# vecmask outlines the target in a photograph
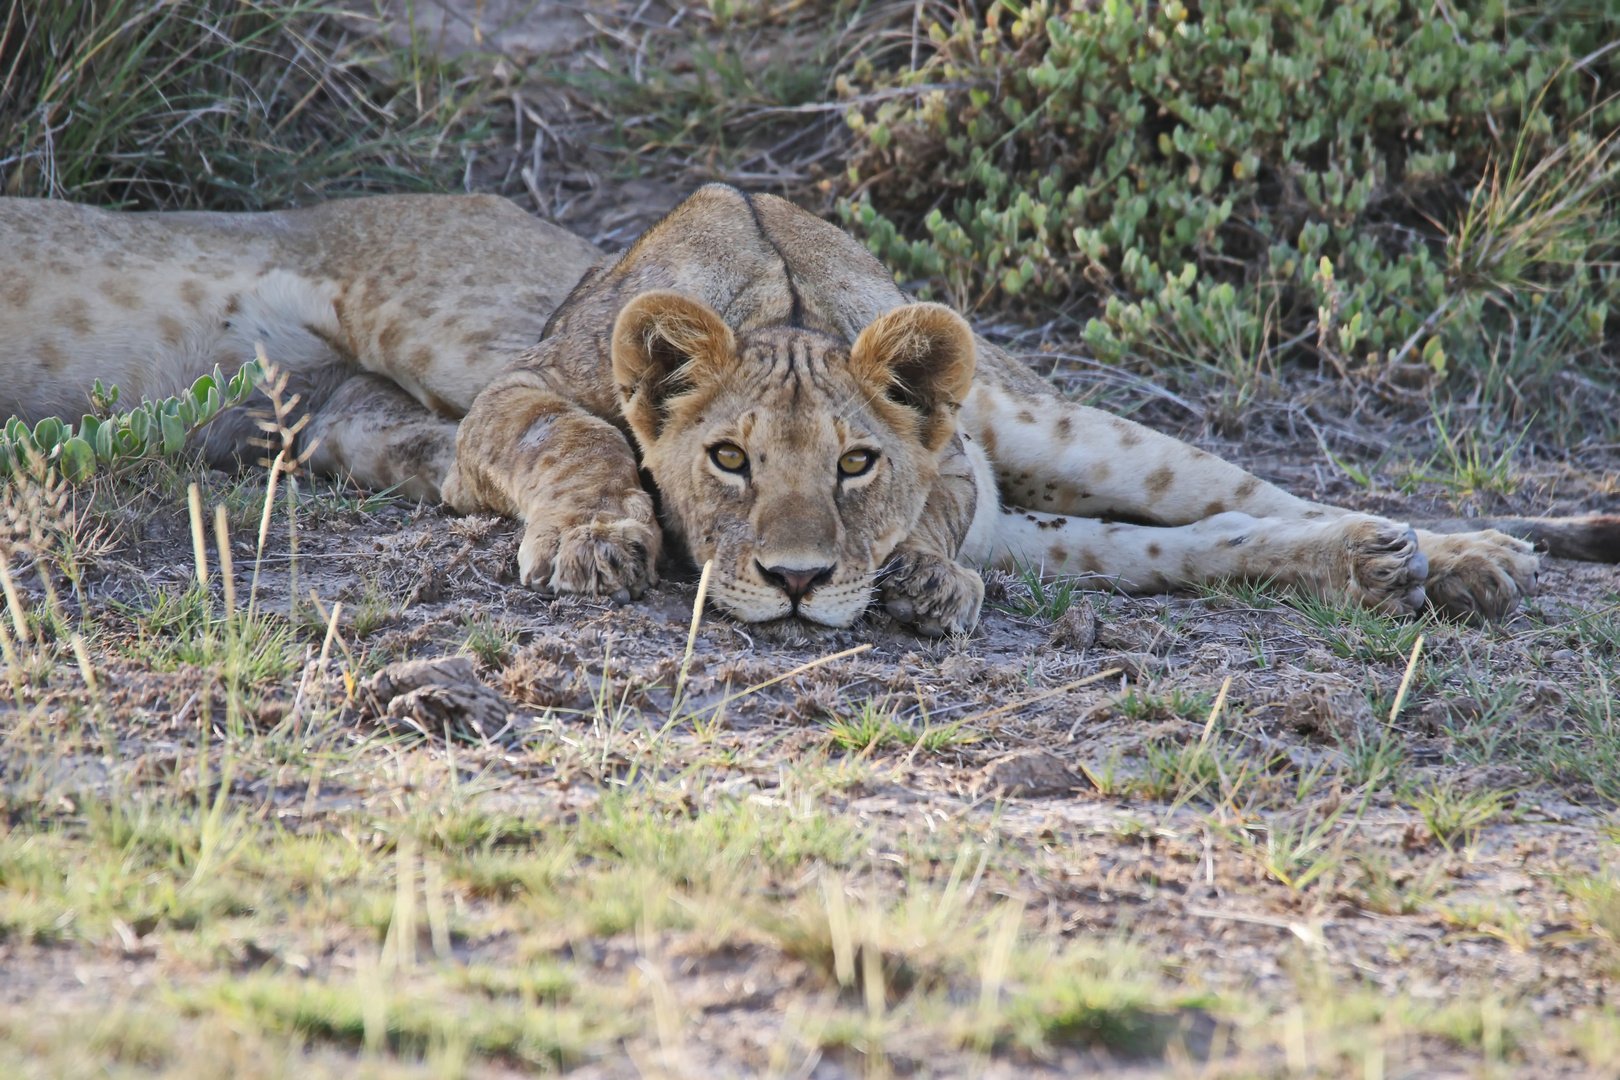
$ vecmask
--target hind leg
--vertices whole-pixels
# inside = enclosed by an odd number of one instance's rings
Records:
[[[309,462],[312,470],[323,475],[353,478],[360,486],[375,490],[393,489],[410,499],[439,501],[445,479],[454,465],[457,425],[434,414],[386,377],[362,373],[346,380],[314,414],[300,437],[301,448],[314,447]]]
[[[981,365],[981,375],[962,413],[962,425],[979,439],[993,460],[1003,502],[1050,514],[1142,521],[1165,526],[1187,526],[1231,511],[1272,522],[1334,522],[1351,512],[1299,498],[1211,454],[1127,420],[1063,400],[1049,386],[1012,367],[1015,362],[992,348]],[[1419,582],[1426,585],[1430,602],[1447,614],[1501,618],[1534,591],[1538,562],[1529,545],[1492,531],[1448,537],[1419,532],[1408,559],[1424,558]],[[1402,573],[1411,577],[1419,566],[1414,562]]]
[[[1006,570],[1033,565],[1053,574],[1084,575],[1131,593],[1165,592],[1184,585],[1208,585],[1230,580],[1267,581],[1326,597],[1346,596],[1370,609],[1392,614],[1410,614],[1424,605],[1427,562],[1411,529],[1370,515],[1346,514],[1332,520],[1301,521],[1225,512],[1186,526],[1160,527],[1108,523],[1095,519],[1033,514],[1008,508],[999,513],[989,564]]]

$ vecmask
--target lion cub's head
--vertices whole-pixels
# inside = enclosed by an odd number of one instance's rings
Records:
[[[813,330],[774,326],[735,335],[713,309],[683,294],[661,291],[642,294],[621,311],[614,329],[611,359],[623,409],[662,497],[665,527],[680,536],[698,561],[715,560],[710,595],[718,605],[747,622],[794,614],[829,626],[849,626],[868,605],[877,571],[917,522],[938,471],[939,457],[955,433],[955,409],[969,390],[974,370],[974,340],[963,318],[937,304],[914,304],[888,311],[861,332],[853,345]]]

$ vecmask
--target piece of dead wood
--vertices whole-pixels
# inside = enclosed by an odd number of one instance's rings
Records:
[[[364,717],[396,729],[409,729],[430,737],[461,737],[482,741],[500,737],[515,723],[515,708],[504,697],[478,679],[475,664],[469,656],[404,661],[388,665],[360,684],[357,695]]]

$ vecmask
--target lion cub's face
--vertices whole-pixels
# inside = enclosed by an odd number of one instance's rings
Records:
[[[917,522],[937,473],[940,454],[954,434],[954,410],[971,385],[975,353],[971,334],[963,319],[940,305],[918,304],[895,309],[872,323],[850,347],[827,335],[799,328],[771,327],[735,336],[717,314],[697,300],[667,291],[638,296],[619,316],[614,330],[613,363],[623,408],[662,497],[666,526],[680,535],[698,561],[715,560],[709,596],[744,621],[762,621],[792,614],[826,625],[848,626],[867,608],[877,571]]]

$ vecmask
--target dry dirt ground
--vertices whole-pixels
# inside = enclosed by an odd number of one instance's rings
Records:
[[[293,559],[284,509],[271,521],[254,624],[233,624],[257,660],[232,661],[217,564],[207,601],[196,588],[182,474],[108,487],[80,517],[108,532],[83,555],[83,606],[61,601],[96,656],[94,693],[67,649],[36,639],[19,698],[0,707],[10,833],[0,840],[0,1027],[17,1068],[40,1075],[123,1069],[314,1071],[494,1071],[560,1064],[586,1075],[1063,1075],[1104,1068],[1137,1072],[1609,1075],[1619,1031],[1608,998],[1617,927],[1615,655],[1620,584],[1615,568],[1549,561],[1542,595],[1506,623],[1487,628],[1380,620],[1253,591],[1135,599],[990,575],[991,608],[968,638],[920,641],[873,614],[849,631],[702,621],[678,708],[671,710],[697,586],[686,568],[631,606],[541,597],[516,586],[514,524],[328,491],[301,497],[296,579],[303,610],[288,624]],[[240,539],[257,527],[263,478],[202,474],[204,503],[226,505]],[[459,654],[475,658],[414,695],[364,681],[388,662]],[[237,603],[253,589],[254,545],[235,541]],[[492,1034],[475,1020],[493,1001],[525,1035]],[[1398,718],[1387,717],[1419,632],[1425,640]],[[326,665],[311,589],[328,613],[342,601]],[[24,605],[44,613],[43,585],[17,566]],[[470,1012],[465,1031],[411,1011]],[[1313,466],[1271,473],[1308,490]],[[550,1012],[550,1041],[521,1027]]]

